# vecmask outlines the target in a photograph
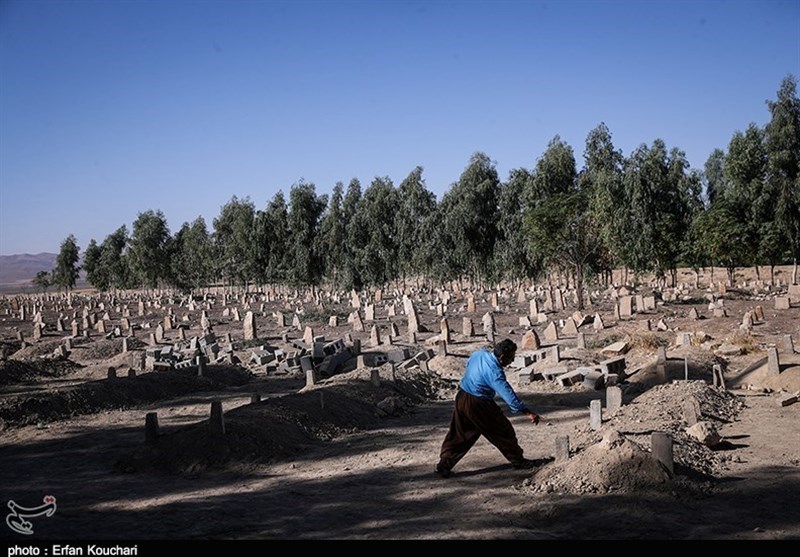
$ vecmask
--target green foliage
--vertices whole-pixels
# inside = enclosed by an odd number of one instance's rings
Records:
[[[782,82],[777,94],[777,100],[767,102],[772,117],[766,128],[767,178],[774,196],[775,216],[774,221],[788,241],[790,250],[796,264],[800,257],[800,99],[797,95],[797,77],[789,75]]]
[[[51,285],[51,273],[43,270],[36,273],[35,277],[31,281],[33,285],[39,289],[44,293]]]
[[[79,260],[79,248],[74,235],[70,234],[62,243],[56,261],[56,266],[52,273],[52,283],[67,290],[74,288],[77,279],[79,275],[80,268],[77,264]]]
[[[396,246],[398,261],[398,270],[403,277],[423,273],[426,265],[423,247],[428,240],[424,228],[426,221],[436,208],[436,199],[434,194],[428,190],[422,176],[423,168],[418,166],[403,180],[398,189],[398,208],[396,212]]]
[[[255,220],[255,236],[254,243],[256,275],[261,282],[278,284],[288,282],[290,254],[288,248],[290,240],[288,208],[283,192],[279,190],[273,197],[265,210],[257,213]]]
[[[322,269],[321,258],[315,241],[321,217],[327,205],[327,196],[317,196],[314,184],[301,181],[292,187],[290,194],[290,206],[288,220],[290,233],[289,256],[289,282],[296,286],[318,284],[322,276]]]
[[[169,276],[169,250],[170,234],[165,216],[161,211],[148,210],[139,214],[133,224],[133,228],[128,255],[133,284],[151,288],[156,287]]]
[[[214,271],[213,262],[214,248],[212,238],[202,217],[198,216],[192,223],[184,223],[181,228],[172,239],[170,266],[170,274],[173,285],[186,292],[208,284],[212,281]]]
[[[396,277],[398,268],[395,225],[395,213],[398,203],[398,195],[389,177],[376,177],[365,191],[358,203],[355,213],[350,223],[348,235],[354,268],[365,285],[381,285]]]
[[[253,202],[247,197],[243,199],[233,196],[230,201],[223,206],[219,215],[213,222],[214,230],[213,239],[217,256],[217,271],[220,276],[230,283],[240,285],[246,285],[256,277],[255,264],[256,258],[254,254],[257,244],[254,240],[255,236],[254,232],[255,210]]]
[[[325,213],[321,221],[317,239],[319,252],[323,262],[325,278],[334,286],[341,286],[343,279],[343,270],[346,264],[346,233],[344,216],[342,207],[344,187],[339,181],[335,186],[331,196]]]

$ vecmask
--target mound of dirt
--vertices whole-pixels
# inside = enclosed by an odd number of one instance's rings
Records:
[[[194,370],[177,370],[95,381],[63,388],[5,396],[0,401],[0,429],[50,422],[74,416],[95,413],[102,410],[129,408],[194,392],[208,391],[247,383],[253,377],[250,372],[238,367],[213,365],[207,367],[205,375],[200,378]]]
[[[5,386],[46,380],[65,376],[83,366],[64,358],[50,358],[43,358],[33,361],[22,361],[13,359],[0,362],[0,386]]]
[[[728,457],[717,449],[725,447],[724,442],[715,447],[707,446],[686,433],[688,424],[684,416],[684,408],[687,402],[693,402],[700,411],[700,420],[715,424],[733,421],[744,408],[744,402],[734,394],[708,385],[702,381],[678,381],[648,389],[605,421],[601,431],[593,431],[587,426],[576,427],[574,435],[570,435],[571,455],[566,462],[548,464],[537,470],[533,477],[526,480],[524,487],[533,492],[560,492],[576,494],[588,493],[633,492],[644,490],[670,491],[676,481],[701,491],[708,488],[707,482],[728,463]],[[653,432],[669,433],[673,441],[674,474],[670,474],[652,455],[650,439]]]
[[[114,469],[125,472],[158,471],[191,475],[208,471],[244,471],[256,464],[266,463],[298,454],[309,447],[348,433],[368,430],[388,417],[399,416],[412,411],[415,405],[438,396],[450,384],[434,373],[418,370],[395,370],[393,379],[389,364],[379,368],[359,369],[332,377],[293,393],[238,407],[224,414],[224,436],[214,433],[208,420],[159,437],[156,444],[142,447],[117,462]],[[378,370],[379,384],[373,383],[372,372]]]

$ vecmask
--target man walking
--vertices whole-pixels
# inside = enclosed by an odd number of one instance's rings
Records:
[[[514,468],[533,468],[534,462],[523,457],[523,451],[518,442],[513,426],[494,399],[497,394],[504,400],[513,413],[523,413],[535,424],[539,424],[540,416],[530,410],[519,398],[507,380],[503,369],[513,361],[517,347],[512,340],[506,339],[496,345],[493,350],[484,349],[474,352],[468,359],[464,375],[460,383],[448,432],[442,444],[439,461],[434,471],[442,477],[451,477],[453,467],[464,457],[482,435],[501,452]]]

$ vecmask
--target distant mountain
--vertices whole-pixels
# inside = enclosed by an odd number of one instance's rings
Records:
[[[6,293],[21,292],[36,292],[30,283],[39,271],[45,271],[49,273],[55,267],[58,254],[54,253],[39,253],[37,254],[23,254],[0,256],[0,292]],[[81,272],[78,283],[85,279],[85,273]],[[55,291],[54,287],[47,291]]]
[[[0,256],[0,285],[5,285],[18,284],[22,282],[30,282],[36,275],[40,271],[50,271],[56,266],[57,253],[39,253],[37,254],[21,254],[5,256]]]

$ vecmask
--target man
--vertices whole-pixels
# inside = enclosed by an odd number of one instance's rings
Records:
[[[444,478],[451,476],[453,467],[464,457],[482,435],[501,452],[514,468],[533,468],[534,462],[523,457],[523,450],[518,443],[514,427],[494,399],[497,394],[506,402],[512,412],[525,414],[534,424],[539,424],[540,416],[530,410],[518,397],[506,378],[504,368],[513,361],[518,346],[509,339],[505,339],[492,349],[477,350],[469,357],[455,400],[455,405],[448,432],[441,446],[440,459],[435,469],[436,473]]]

